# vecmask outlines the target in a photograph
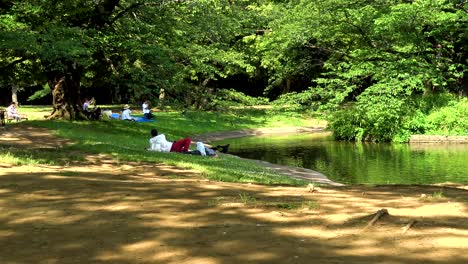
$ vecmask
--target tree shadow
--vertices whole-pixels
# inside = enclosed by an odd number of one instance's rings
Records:
[[[423,205],[416,196],[421,189],[383,188],[320,188],[317,193],[310,193],[304,188],[211,182],[198,177],[196,173],[177,170],[175,168],[140,164],[118,164],[109,161],[102,164],[87,164],[83,166],[53,167],[3,167],[0,174],[0,262],[5,263],[422,263],[465,263],[468,236],[466,224],[456,225],[464,217],[444,216],[428,218],[436,224],[417,225],[404,236],[393,234],[399,225],[385,227],[386,232],[379,232],[380,225],[367,232],[361,232],[362,217],[382,207],[397,208],[405,201],[401,210],[415,210]],[[447,191],[447,197],[466,214],[467,190]],[[318,207],[289,210],[269,205],[278,203],[290,204],[303,201],[314,201]],[[241,199],[241,194],[252,199],[246,199]],[[461,204],[452,198],[462,199]]]

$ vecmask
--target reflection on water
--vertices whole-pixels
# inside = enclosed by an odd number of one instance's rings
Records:
[[[230,153],[245,158],[264,160],[273,163],[308,168],[318,171],[326,175],[333,181],[350,184],[366,183],[375,184],[423,184],[449,182],[468,183],[468,144],[380,144],[368,143],[358,144],[347,142],[334,142],[328,134],[318,134],[303,135],[256,137],[233,139],[227,140],[219,143],[231,143]]]

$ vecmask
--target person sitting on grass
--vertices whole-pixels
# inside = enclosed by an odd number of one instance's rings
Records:
[[[121,118],[122,120],[131,121],[136,121],[136,118],[131,116],[131,112],[130,108],[128,104],[125,104],[122,111]]]
[[[186,138],[172,142],[167,140],[164,134],[159,134],[157,130],[158,129],[152,129],[151,132],[151,137],[149,141],[151,147],[147,150],[161,152],[188,152],[191,142],[191,138]]]
[[[145,100],[142,105],[142,111],[145,119],[152,119],[154,115],[153,115],[151,111],[150,106],[149,100]]]
[[[22,119],[27,119],[27,116],[24,114],[20,114],[18,111],[16,104],[16,102],[12,102],[8,108],[7,109],[7,116],[10,117],[14,118],[17,122],[21,120]]]

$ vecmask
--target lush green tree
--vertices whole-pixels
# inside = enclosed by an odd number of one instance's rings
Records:
[[[177,87],[168,92],[184,98],[184,104],[199,108],[208,108],[212,107],[210,96],[217,93],[215,82],[240,73],[253,74],[256,69],[254,65],[257,59],[253,53],[249,52],[249,37],[255,34],[265,22],[256,12],[265,1],[252,1],[242,0],[238,1],[224,0],[201,0],[197,1],[185,1],[179,5],[179,14],[177,18],[177,33],[180,37],[171,45],[174,47],[178,65],[181,69],[177,76]]]
[[[265,50],[265,63],[271,63],[274,71],[287,61],[296,62],[293,56],[285,56],[291,48],[305,47],[312,44],[315,49],[324,51],[325,56],[315,56],[323,63],[320,69],[320,77],[311,82],[311,94],[315,94],[330,108],[339,111],[331,118],[331,125],[339,138],[383,141],[390,140],[398,134],[414,113],[416,97],[429,93],[443,91],[461,92],[466,87],[467,63],[468,24],[467,1],[433,1],[429,0],[411,1],[384,0],[378,1],[355,0],[351,1],[335,0],[311,1],[290,1],[292,7],[287,10],[285,17],[271,23],[271,33],[266,35],[260,43]],[[283,67],[282,72],[299,72],[307,63],[300,63],[291,67]],[[342,105],[352,102],[345,109],[339,110]],[[282,74],[279,78],[284,79],[287,74]]]
[[[81,84],[91,85],[100,81],[122,85],[142,87],[146,84],[155,82],[155,75],[166,72],[169,68],[162,67],[169,56],[165,38],[171,36],[170,16],[164,18],[165,12],[170,12],[173,1],[166,4],[160,1],[141,1],[97,0],[79,1],[75,0],[53,1],[27,0],[29,1],[4,1],[1,15],[0,47],[2,68],[10,68],[19,64],[35,63],[43,77],[48,83],[52,90],[54,110],[50,118],[62,118],[71,119],[82,118],[81,109]]]
[[[245,52],[248,46],[244,38],[256,33],[258,24],[264,23],[256,12],[259,6],[268,1],[242,1],[216,0],[179,1],[104,0],[82,0],[50,1],[30,0],[21,2],[13,1],[5,2],[0,18],[2,22],[0,37],[4,40],[0,43],[1,65],[13,69],[13,65],[25,65],[35,62],[35,68],[43,76],[33,75],[32,79],[46,80],[52,89],[54,110],[50,118],[64,118],[73,119],[82,117],[79,106],[82,88],[93,89],[100,88],[103,93],[109,92],[118,100],[126,93],[137,99],[156,93],[161,89],[167,94],[187,104],[203,107],[207,106],[206,98],[210,93],[214,92],[210,82],[239,73],[251,73],[256,69],[252,65],[252,53]],[[100,91],[90,91],[95,94]]]

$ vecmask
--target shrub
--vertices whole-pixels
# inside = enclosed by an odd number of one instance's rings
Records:
[[[427,117],[427,122],[430,129],[426,132],[429,134],[452,135],[468,135],[468,98],[463,98],[463,99],[452,101],[446,106],[431,112]]]

